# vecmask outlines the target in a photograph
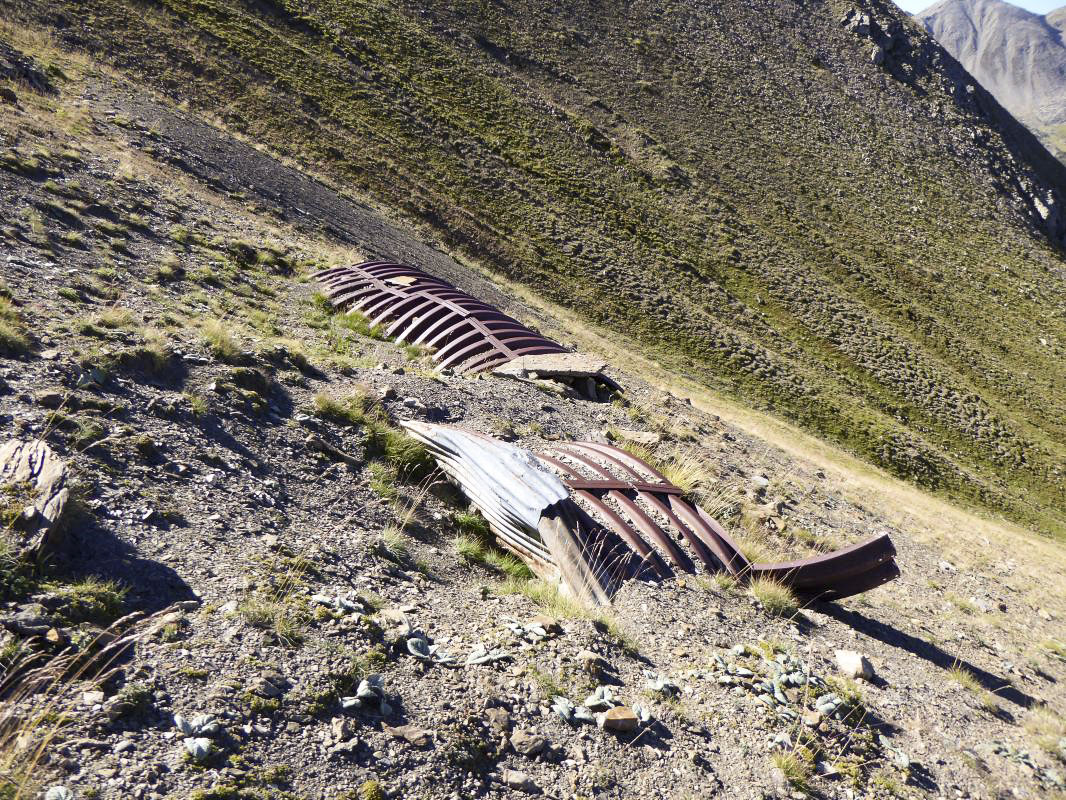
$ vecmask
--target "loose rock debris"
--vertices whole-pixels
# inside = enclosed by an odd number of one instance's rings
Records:
[[[605,605],[622,581],[633,578],[660,579],[680,572],[725,571],[741,579],[767,577],[791,587],[806,600],[838,599],[872,589],[899,576],[894,547],[887,534],[877,535],[846,549],[801,560],[767,564],[750,562],[720,524],[684,497],[684,493],[646,462],[619,448],[591,442],[555,444],[550,455],[535,456],[527,450],[458,428],[419,422],[406,422],[407,431],[426,444],[443,469],[485,517],[502,545],[518,555],[542,578],[560,584],[569,594],[588,604]]]

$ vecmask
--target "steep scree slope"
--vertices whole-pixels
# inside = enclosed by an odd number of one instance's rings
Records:
[[[1066,29],[1066,8],[1061,8],[1046,15],[1035,14],[1000,0],[942,0],[914,17],[1016,117],[1031,127],[1060,158],[1066,156],[1066,45],[1063,41],[1063,33]]]
[[[564,11],[546,3],[366,3],[349,1],[105,0],[24,2],[2,0],[3,13],[52,25],[64,37],[193,107],[218,114],[226,125],[314,168],[320,175],[427,225],[449,246],[626,335],[679,371],[792,419],[919,484],[995,508],[1046,531],[1064,533],[1066,439],[1064,272],[1060,253],[1045,237],[1062,242],[1065,170],[948,55],[891,4],[766,2],[692,3],[578,3]]]

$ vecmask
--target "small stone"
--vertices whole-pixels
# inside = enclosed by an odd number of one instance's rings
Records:
[[[105,699],[105,695],[103,691],[95,690],[83,692],[82,700],[85,705],[93,705],[102,704]]]
[[[46,390],[45,391],[37,392],[34,397],[36,404],[45,408],[53,410],[60,408],[64,402],[64,395],[58,391]]]
[[[514,732],[510,739],[510,742],[515,751],[523,755],[531,757],[541,753],[544,749],[547,743],[546,738],[538,734],[520,729]]]
[[[501,774],[501,779],[504,784],[510,788],[516,789],[530,793],[535,793],[539,790],[526,773],[518,770],[504,769]]]
[[[262,697],[269,698],[274,698],[282,695],[287,691],[291,684],[284,676],[277,672],[272,670],[267,670],[252,682],[251,690]]]
[[[557,635],[562,633],[562,627],[556,618],[545,615],[537,615],[531,619],[528,624],[540,627],[549,635]]]
[[[336,717],[331,720],[331,732],[333,740],[337,742],[345,741],[352,738],[354,734],[353,726],[350,719],[346,717]]]
[[[846,677],[854,679],[872,680],[875,675],[872,665],[862,654],[854,651],[836,650],[835,657],[839,671]]]
[[[639,719],[635,712],[630,708],[625,706],[620,706],[612,708],[597,716],[597,723],[602,728],[623,732],[631,731],[637,728],[639,723]]]
[[[816,729],[822,720],[822,714],[817,711],[808,711],[803,714],[803,724],[808,727]]]
[[[20,549],[14,554],[17,559],[33,560],[45,552],[55,549],[66,530],[64,523],[69,495],[67,465],[42,441],[27,441],[13,439],[0,446],[0,486],[25,487],[25,493],[33,499],[29,514],[24,513],[18,524],[20,531]]]
[[[486,710],[486,719],[491,729],[500,732],[506,732],[510,730],[511,726],[511,715],[507,709],[498,707],[493,707]]]
[[[409,743],[417,747],[422,747],[426,746],[431,742],[432,736],[432,732],[418,727],[412,724],[394,727],[387,725],[383,725],[383,730],[390,735],[395,737],[404,739]]]
[[[616,435],[618,439],[645,446],[657,446],[661,441],[661,437],[658,433],[624,429],[612,429],[612,434]]]

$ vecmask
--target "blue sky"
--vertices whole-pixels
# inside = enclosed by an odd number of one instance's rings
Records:
[[[1018,0],[1012,4],[1039,14],[1045,14],[1066,4],[1066,0]],[[896,0],[897,4],[907,12],[914,13],[921,11],[933,4],[934,0]]]

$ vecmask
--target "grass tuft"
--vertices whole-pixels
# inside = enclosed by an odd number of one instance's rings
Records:
[[[768,615],[782,617],[791,617],[797,613],[799,608],[798,600],[792,590],[783,584],[772,579],[764,577],[756,577],[749,582],[748,588],[751,596],[759,602]]]
[[[407,564],[410,559],[410,548],[406,537],[398,526],[390,524],[383,530],[377,543],[376,550],[377,554],[398,564]]]
[[[57,615],[67,624],[90,622],[101,625],[109,624],[121,615],[126,594],[128,590],[115,582],[94,576],[90,576],[69,584],[47,583],[42,587],[57,596],[61,602]]]
[[[1062,749],[1062,743],[1066,733],[1066,720],[1047,706],[1037,706],[1030,710],[1024,721],[1024,726],[1027,732],[1034,737],[1037,744],[1043,749],[1056,756],[1061,760],[1066,761],[1066,750]]]
[[[796,790],[804,794],[811,794],[810,782],[813,772],[813,760],[795,751],[787,753],[779,752],[772,754],[772,761],[775,767],[781,770],[787,783]]]
[[[231,333],[229,328],[222,320],[212,319],[204,322],[201,327],[201,333],[210,352],[220,361],[230,364],[240,364],[244,362],[246,357],[239,343]]]
[[[32,346],[21,317],[8,297],[0,295],[0,354],[10,356],[20,356],[28,353]]]
[[[973,672],[957,664],[948,669],[948,677],[964,689],[977,694],[985,689]]]

